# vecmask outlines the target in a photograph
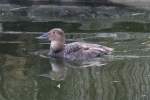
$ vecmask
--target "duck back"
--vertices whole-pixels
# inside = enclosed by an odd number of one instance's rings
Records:
[[[66,58],[70,60],[85,60],[100,56],[106,55],[111,53],[113,49],[108,47],[96,44],[92,44],[79,42],[76,42],[68,44],[65,45],[64,54],[64,58]]]

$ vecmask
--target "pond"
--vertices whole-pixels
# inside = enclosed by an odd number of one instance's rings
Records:
[[[93,33],[89,32],[87,33],[79,32],[77,33],[67,33],[68,42],[77,40],[100,44],[108,46],[114,48],[114,52],[112,54],[105,57],[98,58],[92,61],[80,64],[72,63],[65,62],[60,60],[50,59],[43,55],[41,52],[49,49],[49,45],[47,41],[39,41],[34,38],[39,35],[35,34],[22,34],[18,33],[14,34],[9,33],[3,34],[0,37],[1,38],[0,43],[0,100],[149,100],[150,98],[150,38],[150,34],[145,32],[110,32],[106,33],[102,32],[101,33],[97,32]]]

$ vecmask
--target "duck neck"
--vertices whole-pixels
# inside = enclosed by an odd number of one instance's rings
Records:
[[[64,42],[56,41],[51,41],[51,43],[50,48],[51,52],[56,53],[60,52],[64,50]]]

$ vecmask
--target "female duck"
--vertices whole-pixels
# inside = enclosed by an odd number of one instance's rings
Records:
[[[56,28],[52,29],[47,33],[46,32],[43,36],[49,37],[48,38],[51,42],[50,46],[50,50],[49,55],[52,57],[58,58],[62,58],[72,60],[85,60],[93,58],[100,56],[106,55],[111,53],[113,50],[113,49],[108,47],[96,44],[93,44],[81,42],[75,42],[67,44],[65,44],[65,35],[63,30],[59,28]],[[41,35],[40,38],[42,38]]]

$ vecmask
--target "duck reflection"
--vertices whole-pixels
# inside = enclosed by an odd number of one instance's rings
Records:
[[[41,74],[40,76],[44,77],[49,78],[52,80],[60,81],[65,79],[65,78],[67,74],[67,70],[68,68],[64,65],[66,65],[64,61],[65,60],[60,59],[56,59],[54,58],[50,60],[51,68],[51,70],[46,74]]]

